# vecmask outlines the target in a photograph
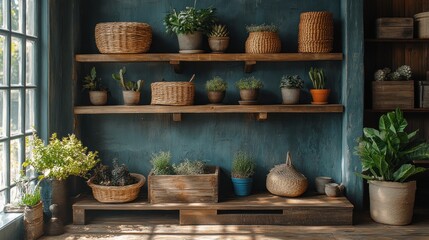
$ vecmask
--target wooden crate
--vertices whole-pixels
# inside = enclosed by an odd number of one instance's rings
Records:
[[[212,202],[218,202],[219,167],[210,166],[205,169],[206,174],[196,175],[155,175],[151,172],[148,177],[148,199],[149,203],[194,203],[203,202],[207,203]]]
[[[413,27],[414,22],[413,18],[378,18],[376,21],[376,37],[379,38],[385,38],[408,39],[412,39],[413,37],[414,29],[414,25]]]
[[[397,108],[406,109],[410,109],[414,108],[414,80],[408,81],[372,81],[372,105],[373,109],[393,109]]]

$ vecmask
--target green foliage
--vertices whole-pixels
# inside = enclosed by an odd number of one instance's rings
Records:
[[[358,141],[358,145],[355,149],[355,153],[360,157],[362,165],[362,173],[358,175],[368,180],[392,181],[397,182],[403,182],[413,175],[427,170],[421,167],[416,167],[411,164],[412,160],[423,159],[429,158],[429,143],[413,140],[419,130],[410,133],[404,132],[408,124],[400,110],[396,110],[388,113],[381,116],[379,122],[379,130],[371,128],[364,128],[363,132],[364,134]]]
[[[324,89],[325,87],[325,77],[324,72],[322,68],[315,68],[311,67],[309,72],[309,76],[311,81],[313,84],[314,89]]]
[[[214,24],[212,28],[210,34],[209,32],[208,37],[228,37],[229,35],[228,29],[227,29],[226,25],[218,24]]]
[[[173,164],[173,168],[175,172],[175,174],[180,175],[193,175],[204,174],[204,170],[205,164],[203,161],[185,159],[185,160],[177,165],[175,164]]]
[[[46,146],[43,141],[34,133],[31,141],[27,138],[27,144],[32,151],[32,157],[27,158],[23,165],[25,167],[32,165],[37,171],[41,173],[43,177],[60,180],[63,180],[72,175],[77,176],[86,177],[86,175],[99,161],[97,156],[98,152],[87,151],[87,147],[84,147],[80,140],[78,140],[74,134],[69,135],[58,140],[56,133],[52,134],[48,144]]]
[[[216,8],[196,9],[194,5],[194,7],[186,7],[185,10],[178,12],[174,9],[165,16],[164,20],[164,24],[166,28],[166,33],[187,34],[191,34],[195,32],[201,32],[206,33],[210,32],[212,26],[215,22],[216,18],[215,17]]]
[[[223,92],[221,91],[226,91],[228,85],[226,81],[224,81],[221,77],[217,76],[216,76],[206,82],[206,90],[209,91],[218,91]]]
[[[255,169],[256,165],[254,161],[251,156],[248,153],[240,151],[236,153],[235,152],[234,158],[232,163],[232,167],[231,174],[233,178],[247,178],[251,177],[255,173]]]
[[[113,79],[119,81],[120,86],[121,86],[124,91],[131,91],[140,92],[141,89],[144,83],[144,81],[142,80],[138,80],[137,82],[133,81],[127,81],[124,76],[126,72],[126,68],[124,67],[121,69],[120,69],[118,73],[113,73],[112,76]]]
[[[303,87],[304,82],[303,81],[300,77],[299,75],[292,75],[294,76],[288,75],[284,75],[281,80],[280,84],[280,88],[298,89],[302,89]]]
[[[30,193],[27,193],[22,196],[22,204],[29,207],[32,207],[38,204],[41,200],[40,188],[37,188],[34,192]]]
[[[156,175],[174,175],[174,171],[171,162],[170,164],[171,158],[171,153],[169,152],[164,152],[163,151],[156,153],[152,154],[151,162],[152,166],[152,172]]]
[[[92,180],[94,184],[109,186],[124,186],[133,184],[137,182],[137,181],[129,172],[127,168],[124,164],[119,165],[115,158],[113,161],[113,168],[111,171],[108,165],[99,164],[94,170],[93,180]]]
[[[84,89],[88,89],[90,91],[105,91],[106,89],[101,83],[101,78],[97,78],[96,75],[96,71],[95,67],[92,67],[92,68],[89,75],[85,76],[84,80],[83,81],[83,87]]]
[[[236,81],[236,87],[241,90],[246,89],[260,89],[264,86],[263,85],[262,81],[252,76],[251,77],[245,78],[240,79],[237,83]]]
[[[20,198],[19,201],[19,205],[24,206],[32,207],[38,204],[41,201],[40,188],[39,186],[40,182],[39,180],[35,186],[33,186],[34,182],[35,181],[30,181],[30,179],[22,172],[21,171],[20,177],[14,181]]]
[[[254,25],[246,26],[246,30],[250,33],[251,32],[273,32],[277,33],[278,31],[278,27],[276,25],[272,24],[268,25],[266,24],[263,24],[259,25]]]

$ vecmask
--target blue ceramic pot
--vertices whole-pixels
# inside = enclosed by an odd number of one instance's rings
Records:
[[[250,195],[250,191],[251,193],[253,179],[251,178],[232,178],[235,194],[238,196],[246,196]]]

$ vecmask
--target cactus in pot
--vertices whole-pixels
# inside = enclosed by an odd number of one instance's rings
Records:
[[[120,69],[118,73],[116,73],[112,74],[112,78],[118,81],[123,90],[123,94],[124,104],[127,105],[136,105],[139,103],[140,99],[140,92],[144,82],[143,80],[133,81],[127,81],[124,76],[126,72],[126,68],[124,67]]]
[[[209,45],[213,53],[223,53],[228,47],[230,38],[229,36],[229,32],[226,26],[227,25],[218,24],[214,24],[211,31],[208,35],[208,39]]]

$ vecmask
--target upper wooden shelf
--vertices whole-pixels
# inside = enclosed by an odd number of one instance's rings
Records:
[[[402,112],[407,113],[429,113],[429,108],[415,108],[411,109],[401,109]],[[390,112],[396,110],[394,109],[366,109],[365,111],[369,113],[385,113]]]
[[[415,38],[411,39],[365,39],[365,42],[372,43],[408,43],[429,43],[429,39],[424,39]]]
[[[344,58],[342,53],[286,53],[264,54],[229,53],[221,54],[208,53],[194,54],[166,53],[149,53],[147,54],[77,54],[75,58],[77,62],[169,62],[174,68],[175,72],[180,72],[180,62],[184,61],[189,62],[219,62],[238,61],[245,62],[245,72],[251,72],[254,65],[258,62],[265,62],[306,61],[340,61]]]
[[[74,109],[74,114],[78,115],[95,114],[123,114],[158,113],[169,113],[173,114],[173,121],[181,121],[181,114],[184,113],[256,113],[258,120],[263,120],[267,119],[267,113],[342,113],[344,110],[344,106],[340,104],[314,105],[308,104],[300,104],[298,105],[203,105],[181,106],[169,106],[147,105],[128,106],[122,105],[98,106],[76,106]]]

